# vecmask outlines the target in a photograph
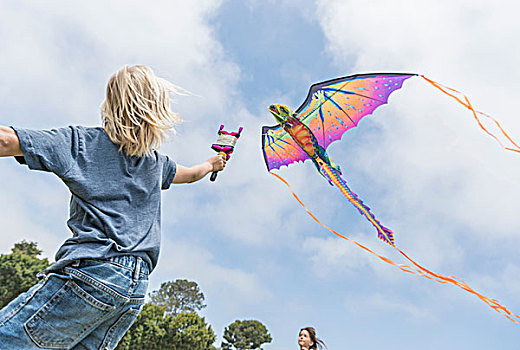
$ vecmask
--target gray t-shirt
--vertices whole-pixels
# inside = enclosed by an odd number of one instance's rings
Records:
[[[137,157],[125,155],[110,139],[102,128],[89,128],[77,126],[50,130],[30,130],[13,127],[19,138],[24,157],[17,157],[18,161],[27,164],[30,169],[53,172],[67,185],[71,193],[69,221],[66,223],[72,232],[72,237],[66,240],[55,255],[56,262],[47,270],[58,271],[73,261],[81,258],[104,259],[120,255],[131,255],[141,257],[149,264],[151,270],[156,266],[160,247],[161,190],[168,189],[173,180],[176,170],[176,164],[166,156],[154,151],[151,156]]]

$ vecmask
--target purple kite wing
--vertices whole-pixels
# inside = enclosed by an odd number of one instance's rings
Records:
[[[262,140],[264,159],[269,172],[273,169],[278,169],[283,165],[287,166],[292,163],[300,161],[302,162],[310,158],[308,156],[303,150],[283,128],[279,125],[270,127],[266,126],[262,127]]]
[[[359,74],[335,79],[312,85],[305,101],[296,111],[296,117],[309,127],[316,137],[320,145],[325,149],[333,142],[340,139],[347,130],[356,126],[362,118],[373,113],[376,108],[388,102],[389,95],[402,87],[403,81],[417,74],[393,73],[381,73],[377,74]]]

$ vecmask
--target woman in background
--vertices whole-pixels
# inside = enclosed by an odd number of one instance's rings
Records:
[[[312,327],[306,327],[301,329],[299,334],[298,343],[299,347],[300,345],[300,350],[313,350],[327,348],[324,342],[316,336],[316,330]]]

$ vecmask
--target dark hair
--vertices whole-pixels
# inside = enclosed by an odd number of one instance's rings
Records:
[[[327,349],[327,348],[323,340],[319,339],[316,335],[316,330],[312,327],[305,327],[300,330],[300,334],[304,330],[308,332],[313,343],[313,344],[309,349],[309,350],[314,349],[323,349],[323,348]]]

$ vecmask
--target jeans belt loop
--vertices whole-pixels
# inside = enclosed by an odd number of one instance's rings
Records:
[[[136,282],[139,278],[139,276],[141,268],[142,259],[141,257],[137,257],[136,261],[136,265],[134,271],[134,275],[133,277]]]

